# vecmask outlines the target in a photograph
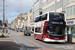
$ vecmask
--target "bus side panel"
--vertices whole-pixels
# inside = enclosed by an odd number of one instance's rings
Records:
[[[41,40],[42,34],[38,34],[38,39]]]
[[[43,36],[40,34],[34,34],[34,38],[36,38],[40,40],[42,40],[41,37]]]

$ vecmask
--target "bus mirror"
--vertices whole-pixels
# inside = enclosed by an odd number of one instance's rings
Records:
[[[46,33],[46,26],[45,28],[45,35]]]

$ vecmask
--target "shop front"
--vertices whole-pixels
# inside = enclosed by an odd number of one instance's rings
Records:
[[[30,24],[31,31],[35,32],[34,31],[34,22]]]
[[[66,28],[67,32],[67,41],[70,42],[74,42],[75,44],[75,1],[72,1],[74,2],[70,2],[67,6],[66,4],[66,22],[67,30]]]
[[[75,43],[75,27],[74,23],[75,25],[75,20],[70,20],[68,21],[67,22],[67,42],[71,42]]]

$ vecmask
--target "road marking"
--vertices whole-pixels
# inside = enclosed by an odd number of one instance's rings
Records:
[[[19,40],[25,40],[23,39],[16,39]]]
[[[35,40],[27,39],[25,40],[32,41],[37,41]]]
[[[9,41],[14,42],[13,40],[0,40],[0,41],[9,42]]]
[[[19,43],[22,48],[22,50],[26,50],[26,48],[19,42],[17,38],[13,36],[14,39]],[[18,45],[17,42],[16,44]],[[20,47],[20,49],[21,49],[21,48]]]
[[[17,34],[15,35],[19,35],[21,34]]]
[[[37,41],[35,40],[31,40],[33,43],[34,44],[40,45],[37,43],[32,41]],[[26,40],[28,40],[27,38]]]
[[[46,48],[41,48],[44,50],[55,50],[57,49]]]

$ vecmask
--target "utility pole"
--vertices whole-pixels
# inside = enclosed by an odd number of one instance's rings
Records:
[[[5,23],[5,18],[4,9],[5,5],[4,7],[4,1],[6,0],[3,0],[3,23]],[[3,29],[3,34],[4,32],[4,27]]]
[[[4,9],[4,1],[6,0],[3,0],[3,24],[5,22],[5,18]]]
[[[30,24],[29,26],[30,22],[30,18],[29,13],[28,11],[28,31],[30,28]]]

